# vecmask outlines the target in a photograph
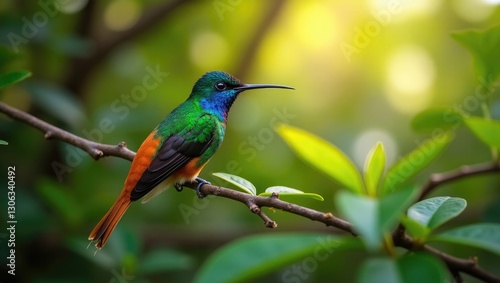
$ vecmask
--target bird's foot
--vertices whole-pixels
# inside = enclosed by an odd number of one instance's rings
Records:
[[[198,183],[197,187],[196,188],[196,192],[197,196],[201,199],[206,197],[207,196],[200,191],[201,187],[205,184],[209,184],[210,185],[211,183],[201,178],[197,177],[196,180]]]
[[[175,182],[174,187],[176,190],[176,191],[181,192],[183,189],[183,185],[178,183],[176,183]]]

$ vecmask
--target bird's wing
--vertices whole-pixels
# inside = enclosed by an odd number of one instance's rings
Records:
[[[214,134],[212,130],[211,134],[204,139],[199,139],[199,136],[206,134],[206,125],[204,129],[197,127],[181,135],[172,135],[165,140],[147,168],[142,175],[131,192],[130,199],[134,201],[146,195],[158,185],[178,170],[181,169],[193,159],[201,156],[214,141]],[[213,125],[209,122],[211,128]]]

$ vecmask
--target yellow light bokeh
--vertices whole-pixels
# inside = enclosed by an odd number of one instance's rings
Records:
[[[452,0],[452,6],[456,14],[461,17],[461,18],[470,22],[480,22],[486,19],[493,14],[496,7],[491,4],[481,0]]]
[[[313,51],[326,51],[332,49],[337,35],[334,10],[333,8],[329,7],[323,2],[311,2],[306,5],[305,4],[296,17],[289,17],[291,30],[296,34],[296,36],[305,47]]]
[[[394,17],[394,21],[398,22],[399,21],[409,20],[418,17],[427,16],[437,12],[442,3],[442,0],[422,0],[418,1],[410,0],[370,0],[368,3],[370,9],[372,13],[376,13],[379,11],[385,10],[389,7],[397,7],[398,12],[396,17]]]
[[[427,107],[431,101],[431,90],[435,77],[435,69],[434,62],[426,51],[419,47],[415,46],[407,46],[398,48],[389,59],[386,69],[386,92],[387,98],[391,105],[397,110],[403,113],[409,114],[413,114]]]
[[[89,0],[68,0],[64,1],[55,1],[54,3],[57,7],[57,9],[64,13],[69,14],[71,14],[79,12],[87,5],[88,1]]]
[[[104,21],[107,27],[111,30],[120,31],[128,29],[136,23],[141,13],[141,8],[139,4],[135,1],[131,0],[115,0],[110,3],[106,8],[104,14]]]

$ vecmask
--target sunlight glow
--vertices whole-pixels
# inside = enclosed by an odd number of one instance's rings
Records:
[[[402,18],[414,16],[428,15],[433,13],[438,10],[443,0],[421,0],[417,1],[411,0],[372,0],[368,2],[373,12],[377,12],[390,6],[396,5],[400,6]]]
[[[498,5],[500,4],[500,0],[481,0],[482,2],[492,5]]]
[[[429,105],[431,98],[431,93],[430,89],[435,79],[435,69],[433,61],[427,52],[419,47],[408,46],[398,49],[388,60],[386,77],[387,89],[386,94],[389,101],[392,106],[399,111],[405,113],[412,114],[418,112]]]
[[[196,34],[191,43],[190,50],[190,57],[193,63],[202,69],[208,70],[213,69],[219,69],[226,61],[228,57],[229,50],[228,45],[226,41],[223,37],[216,33],[211,31],[206,31]]]
[[[335,18],[331,8],[325,7],[325,2],[316,2],[309,2],[301,8],[299,13],[296,18],[291,19],[292,30],[296,32],[298,38],[300,38],[302,43],[312,50],[323,51],[331,50],[336,36],[335,24],[334,20]]]
[[[492,15],[495,10],[496,6],[491,4],[496,4],[487,0],[453,0],[452,3],[452,7],[456,14],[463,19],[470,22],[480,22],[487,19],[488,17]],[[496,1],[500,4],[500,0],[488,0],[491,1]]]
[[[303,50],[299,44],[295,43],[289,37],[283,36],[284,29],[278,29],[266,38],[265,46],[258,56],[258,65],[266,67],[261,70],[260,76],[270,78],[279,74],[284,77],[293,76],[297,73],[300,68],[302,61]],[[268,62],[274,62],[271,64]]]
[[[135,24],[138,20],[141,13],[141,8],[137,1],[131,0],[115,0],[108,5],[105,10],[104,15],[104,21],[107,27],[112,30],[118,31],[125,30],[129,28]]]

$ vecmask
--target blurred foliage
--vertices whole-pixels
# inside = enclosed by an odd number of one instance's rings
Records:
[[[486,162],[497,156],[498,140],[497,132],[500,107],[498,96],[498,20],[500,16],[498,1],[474,0],[436,1],[311,1],[170,1],[174,5],[160,1],[111,0],[25,1],[8,0],[0,2],[0,87],[0,100],[83,137],[114,145],[124,140],[133,151],[164,116],[188,96],[193,83],[206,71],[217,69],[228,71],[248,83],[276,83],[294,86],[296,91],[287,94],[272,90],[244,93],[233,106],[224,144],[200,175],[215,184],[228,185],[211,176],[211,172],[224,172],[250,180],[259,192],[276,184],[322,195],[326,201],[300,197],[289,200],[322,211],[339,212],[353,221],[375,211],[370,220],[388,224],[364,231],[373,242],[383,237],[405,210],[407,192],[427,181],[431,173],[446,171],[467,164]],[[279,225],[276,232],[263,227],[262,221],[240,204],[217,198],[198,199],[193,192],[170,190],[146,205],[133,204],[102,251],[87,249],[87,235],[117,197],[131,163],[112,157],[96,162],[81,150],[57,141],[46,141],[40,132],[0,115],[0,141],[0,169],[16,165],[16,261],[18,282],[166,282],[189,282],[215,273],[206,266],[229,262],[243,262],[263,282],[322,282],[333,277],[339,282],[369,282],[375,271],[384,276],[400,274],[401,269],[415,268],[413,274],[429,274],[442,279],[444,267],[426,254],[403,255],[396,260],[364,250],[360,240],[349,238],[346,248],[328,249],[315,258],[315,236],[338,240],[334,230],[280,211],[268,211]],[[440,208],[464,198],[468,206],[458,217],[447,209],[428,211],[428,216],[448,220],[441,226],[409,217],[402,219],[409,232],[459,257],[477,256],[484,268],[496,271],[500,261],[489,238],[467,238],[474,230],[494,235],[496,224],[475,224],[481,222],[500,222],[499,176],[486,175],[450,183],[434,194],[453,197],[436,205]],[[278,122],[295,125],[323,143],[334,144],[348,168],[321,167],[330,173],[322,174],[297,158],[274,131]],[[433,144],[429,159],[396,185],[387,182],[392,171],[404,170],[415,149],[428,148]],[[272,244],[281,243],[288,253],[274,260],[270,255],[277,250]],[[474,241],[480,239],[472,246],[488,248],[489,252],[454,244]],[[6,234],[0,233],[2,255],[7,253]],[[240,272],[236,267],[232,271],[237,278],[253,280]],[[350,180],[334,174],[341,169],[348,172]],[[266,261],[255,260],[256,252],[267,254]],[[358,205],[354,215],[349,215],[349,204]],[[383,202],[389,202],[394,211],[387,211]],[[3,264],[1,282],[8,275]],[[7,202],[1,202],[1,211],[7,211]],[[256,238],[242,238],[258,232]],[[156,22],[155,13],[164,13]]]

